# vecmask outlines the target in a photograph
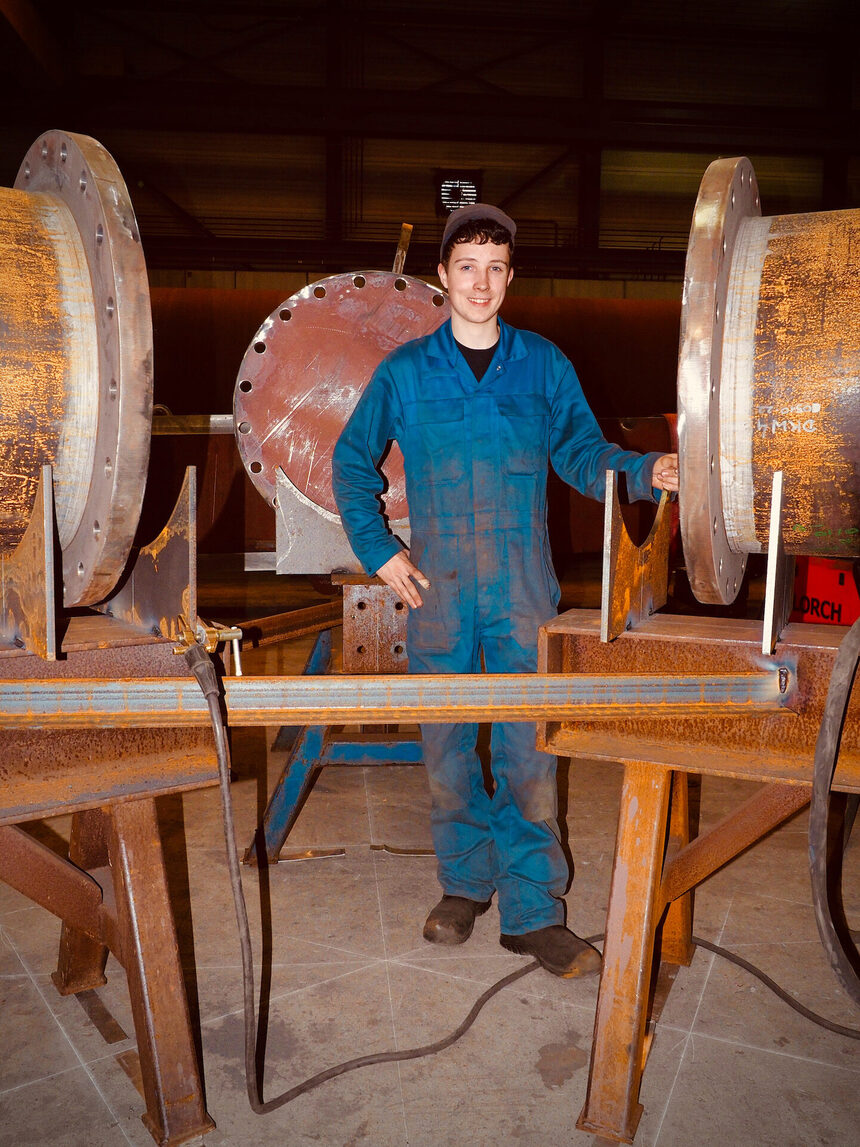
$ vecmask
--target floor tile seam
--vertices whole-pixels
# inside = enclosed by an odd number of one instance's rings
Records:
[[[769,938],[742,940],[730,940],[731,948],[727,942],[720,945],[728,951],[735,952],[736,949],[750,949],[758,947],[769,947],[778,946],[784,948],[798,948],[803,947],[822,948],[820,938],[816,936],[815,938],[806,939],[788,940],[775,937]]]
[[[693,1037],[692,1030],[697,1020],[704,998],[705,993],[716,958],[715,954],[707,953],[710,958],[706,963],[706,970],[695,1011],[690,1024],[690,1029],[686,1034],[681,1042],[681,1049],[672,1082],[665,1100],[658,1124],[652,1147],[659,1147],[662,1129],[669,1111]],[[723,936],[734,898],[732,897],[725,909],[722,926],[719,931],[719,939]]]
[[[580,1003],[531,990],[525,987],[529,977],[524,977],[519,981],[515,981],[519,993],[534,1001],[546,1002],[554,1006],[568,1007],[589,1013],[593,1017],[596,1004],[593,1000],[586,1003]],[[403,961],[391,960],[393,964],[412,970],[421,971],[437,977],[453,980],[459,983],[471,985],[484,991],[489,990],[498,980],[488,984],[485,980],[473,979],[467,976],[453,974],[449,971]],[[498,978],[503,979],[504,975]]]
[[[75,1043],[61,1022],[59,1017],[53,1010],[35,975],[30,970],[25,959],[17,948],[13,947],[22,964],[29,973],[34,987],[51,1017],[89,1080],[91,1085],[114,1121],[128,1144],[133,1147],[132,1141],[128,1136],[122,1123],[119,1113],[114,1110],[98,1083],[88,1065],[81,1055]]]
[[[737,1047],[802,1063],[812,1064],[848,1074],[860,1076],[860,1065],[852,1067],[841,1064],[836,1064],[829,1060],[823,1060],[815,1056],[806,1056],[777,1049],[763,1047],[759,1045],[699,1031],[691,1031],[690,1035],[693,1040],[700,1039],[733,1047]]]
[[[317,980],[310,984],[291,989],[282,993],[269,995],[269,1004],[308,992],[312,991],[314,988],[333,983],[366,970],[374,968],[380,961],[375,961],[360,967],[351,969],[339,975]],[[201,1018],[200,1023],[201,1027],[208,1026],[238,1015],[244,1015],[244,1006],[239,1006],[213,1017]],[[255,981],[255,994],[259,986]]]
[[[764,891],[752,893],[742,889],[738,889],[733,892],[734,897],[740,898],[749,903],[764,902],[779,904],[787,904],[801,908],[808,909],[811,913],[813,909],[811,897],[811,890],[808,897],[800,898],[785,895],[779,896]]]
[[[492,985],[484,980],[456,974],[442,968],[438,969],[434,967],[393,959],[389,962],[396,966],[414,971],[423,972],[438,978],[443,978],[466,984],[472,985],[488,990]],[[501,975],[499,979],[505,978]]]
[[[25,912],[41,911],[47,913],[47,909],[41,909],[40,905],[34,903],[30,903],[17,908],[8,909],[0,912],[0,924],[7,917]]]
[[[342,965],[364,963],[371,962],[367,965],[382,962],[380,957],[363,956],[354,960],[320,961],[271,961],[266,964],[266,968],[271,970],[282,969],[334,967]],[[195,962],[193,966],[182,969],[186,971],[241,971],[243,966],[240,960],[232,963],[206,964]],[[262,973],[263,964],[255,961],[252,965],[256,974]]]
[[[388,954],[388,947],[378,868],[378,853],[370,851],[377,901],[377,910],[382,937],[386,984],[388,993],[391,1027],[395,1050],[399,1050],[399,1044]],[[370,841],[375,840],[375,831],[370,790],[368,782],[369,770],[365,767],[362,771]],[[401,1119],[405,1134],[408,1141],[408,1124],[401,1068],[399,1061],[396,1066]]]
[[[293,940],[315,948],[340,953],[352,959],[369,960],[378,960],[383,958],[372,953],[355,951],[348,948],[342,948],[336,945],[326,944],[297,935],[293,933],[289,933],[285,938],[287,940]]]
[[[84,1066],[79,1062],[66,1068],[17,1084],[10,1088],[0,1089],[0,1099],[37,1084],[56,1079],[66,1075],[78,1072],[83,1072],[86,1076]]]

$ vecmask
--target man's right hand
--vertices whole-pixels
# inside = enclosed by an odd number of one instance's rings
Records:
[[[422,604],[422,599],[412,580],[428,590],[431,583],[411,561],[407,551],[399,551],[376,571],[376,575],[394,590],[400,600],[411,608],[419,608]]]

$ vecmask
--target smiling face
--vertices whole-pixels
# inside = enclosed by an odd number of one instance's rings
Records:
[[[446,266],[440,263],[438,268],[439,278],[448,292],[452,315],[451,319],[453,336],[464,345],[477,349],[492,346],[498,339],[497,315],[513,276],[509,244],[465,242],[456,244],[452,250]]]

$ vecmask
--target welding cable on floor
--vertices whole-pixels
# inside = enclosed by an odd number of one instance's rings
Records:
[[[534,960],[491,985],[477,1000],[462,1023],[447,1036],[434,1043],[411,1049],[367,1054],[328,1068],[266,1102],[261,1098],[256,1061],[257,1027],[254,999],[253,958],[248,917],[241,880],[240,862],[236,846],[230,782],[230,758],[224,718],[221,707],[221,692],[213,662],[200,645],[193,645],[184,655],[206,698],[215,737],[227,858],[239,934],[242,964],[245,1035],[245,1069],[247,1093],[251,1109],[258,1114],[270,1113],[329,1080],[364,1066],[415,1059],[440,1052],[458,1041],[472,1025],[485,1004],[501,990],[537,969],[541,965]],[[816,1024],[849,1038],[860,1039],[860,1030],[843,1027],[805,1008],[756,967],[725,949],[694,936],[694,943],[727,959],[750,972],[794,1009]],[[591,944],[603,940],[603,934],[585,938]]]
[[[843,726],[860,658],[860,619],[857,619],[840,644],[832,671],[821,725],[815,748],[812,793],[808,828],[810,870],[814,908],[820,937],[835,975],[847,993],[860,1007],[860,954],[850,938],[841,905],[841,895],[836,905],[831,904],[828,886],[828,828],[831,788],[837,764]]]
[[[245,1023],[245,1067],[247,1094],[252,1111],[259,1114],[270,1113],[326,1081],[363,1066],[419,1058],[445,1049],[458,1040],[471,1026],[486,1002],[499,991],[538,968],[538,961],[533,961],[495,983],[480,996],[465,1019],[453,1033],[435,1043],[412,1049],[371,1054],[348,1061],[325,1070],[268,1101],[263,1101],[259,1089],[256,1059],[257,1025],[254,1002],[253,959],[247,910],[242,886],[240,864],[236,846],[230,782],[230,754],[221,706],[221,693],[215,668],[210,657],[200,645],[195,644],[186,651],[185,657],[206,698],[216,743],[222,811],[228,864],[238,927],[243,974],[243,996]]]

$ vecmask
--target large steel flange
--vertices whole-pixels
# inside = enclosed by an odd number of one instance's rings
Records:
[[[300,497],[329,520],[338,513],[332,489],[331,464],[332,450],[364,387],[383,358],[404,341],[433,332],[449,315],[448,302],[440,291],[419,280],[395,273],[367,271],[332,276],[302,289],[277,308],[258,329],[242,361],[234,394],[234,421],[238,447],[246,469],[259,492],[272,505],[277,497],[277,471],[281,467]],[[395,445],[382,466],[388,485],[385,497],[386,514],[393,524],[407,517],[402,455]]]
[[[85,136],[50,130],[33,144],[21,165],[14,188],[0,199],[0,229],[6,233],[4,259],[9,259],[19,285],[3,281],[1,303],[13,320],[17,336],[0,358],[0,386],[5,413],[1,424],[3,461],[16,460],[18,478],[0,539],[7,548],[26,526],[40,466],[48,461],[54,468],[57,521],[63,560],[64,603],[67,607],[94,604],[111,592],[124,570],[139,519],[148,466],[152,402],[152,335],[147,275],[138,229],[126,186],[113,159],[99,143]]]
[[[738,592],[747,555],[769,549],[771,490],[775,471],[783,474],[782,546],[786,553],[851,558],[860,555],[860,426],[857,379],[860,375],[860,210],[761,217],[756,180],[749,159],[716,160],[705,173],[694,213],[684,287],[679,368],[679,443],[681,470],[681,525],[687,569],[695,596],[705,603],[731,603]]]
[[[758,185],[749,159],[722,159],[711,164],[704,175],[695,207],[686,262],[682,311],[678,379],[680,478],[681,483],[680,518],[687,574],[698,601],[727,605],[735,599],[744,574],[747,556],[733,548],[727,521],[740,500],[724,504],[724,472],[729,461],[720,435],[721,411],[733,394],[722,378],[730,327],[750,321],[750,310],[729,316],[732,275],[743,274],[744,268],[735,266],[738,240],[748,222],[761,214]],[[725,487],[731,488],[731,477],[727,471]]]

